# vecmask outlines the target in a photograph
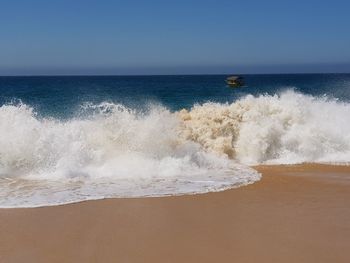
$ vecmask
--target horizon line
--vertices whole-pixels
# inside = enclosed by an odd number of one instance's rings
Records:
[[[73,74],[16,74],[4,75],[0,74],[0,77],[90,77],[88,76],[95,77],[135,77],[158,76],[209,76],[244,75],[311,75],[334,74],[350,74],[350,70],[349,72],[300,72],[278,73],[187,73],[181,74],[177,73],[173,74],[161,74],[163,73],[155,74]]]

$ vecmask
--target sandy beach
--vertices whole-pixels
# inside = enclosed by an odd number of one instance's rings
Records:
[[[222,192],[191,196],[133,199],[115,199],[92,201],[60,206],[28,209],[0,209],[0,262],[236,262],[350,262],[350,167],[319,165],[299,165],[297,166],[264,166],[256,167],[263,175],[262,180],[252,185]]]

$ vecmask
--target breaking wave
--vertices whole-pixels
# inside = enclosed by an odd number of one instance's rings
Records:
[[[185,110],[179,111],[179,116],[183,120],[181,133],[185,138],[199,143],[208,151],[226,155],[244,164],[293,164],[306,162],[321,163],[348,163],[350,159],[350,104],[333,99],[329,99],[325,96],[319,98],[298,93],[292,90],[288,90],[278,95],[271,96],[267,95],[254,96],[250,95],[231,104],[208,103],[194,106],[190,111]]]
[[[297,93],[293,91],[287,91],[278,95],[247,96],[230,104],[206,103],[202,105],[196,105],[190,110],[184,110],[173,113],[163,107],[155,105],[146,111],[137,111],[118,104],[108,103],[83,105],[80,117],[67,120],[61,120],[50,118],[40,118],[30,106],[22,104],[11,104],[0,106],[0,207],[28,207],[59,204],[110,197],[128,197],[178,195],[214,191],[219,191],[252,183],[260,179],[260,175],[246,164],[288,164],[306,162],[330,162],[337,163],[350,161],[350,104],[322,97],[318,98]]]
[[[39,118],[31,107],[24,105],[4,105],[0,109],[0,207],[28,207],[59,204],[110,197],[128,197],[177,195],[218,191],[251,183],[259,179],[260,175],[252,169],[231,161],[227,158],[205,151],[198,143],[182,140],[178,135],[179,120],[176,115],[162,107],[154,106],[146,113],[135,111],[116,104],[105,103],[98,105],[84,105],[83,110],[86,116],[64,121]]]

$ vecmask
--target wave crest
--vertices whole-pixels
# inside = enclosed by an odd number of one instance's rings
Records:
[[[337,163],[350,161],[350,104],[322,97],[318,98],[301,94],[290,90],[277,95],[247,96],[231,104],[207,103],[195,106],[190,110],[183,110],[173,113],[163,107],[154,105],[146,111],[139,111],[127,108],[122,105],[110,103],[95,104],[84,104],[77,118],[66,120],[60,120],[52,118],[40,118],[31,107],[24,104],[4,105],[0,107],[0,207],[15,207],[49,205],[111,197],[159,196],[218,191],[259,181],[260,174],[245,165],[266,163],[285,164],[305,162],[330,162]]]
[[[196,105],[189,111],[183,110],[178,113],[183,122],[181,135],[185,138],[199,143],[208,150],[226,155],[243,163],[250,164],[270,163],[283,164],[288,164],[306,162],[350,162],[350,104],[341,102],[323,97],[318,98],[302,94],[290,90],[274,96],[262,95],[255,97],[250,95],[231,104],[206,103],[202,105]]]
[[[251,169],[206,151],[196,142],[181,139],[178,135],[180,121],[175,114],[162,107],[152,106],[148,112],[137,112],[118,104],[103,103],[98,105],[84,105],[85,116],[64,121],[55,119],[39,118],[32,108],[24,104],[14,105],[4,105],[0,109],[0,207],[36,206],[57,204],[108,197],[122,197],[176,195],[190,193],[199,193],[222,190],[252,183],[260,178],[259,174]]]

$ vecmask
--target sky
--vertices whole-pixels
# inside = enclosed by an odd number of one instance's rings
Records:
[[[210,74],[243,73],[303,73],[326,72],[350,72],[350,1],[326,0],[263,1],[259,0],[211,0],[174,0],[168,1],[98,0],[0,0],[0,75],[75,75],[92,74],[96,75],[163,74]]]

